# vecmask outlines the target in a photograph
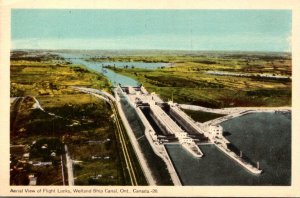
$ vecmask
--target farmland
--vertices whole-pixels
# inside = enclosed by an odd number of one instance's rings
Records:
[[[231,107],[272,106],[291,106],[291,74],[292,70],[290,53],[259,53],[251,52],[247,53],[237,52],[196,52],[190,53],[184,52],[164,53],[160,54],[152,52],[154,54],[148,56],[144,54],[138,55],[122,55],[94,57],[87,59],[91,61],[131,61],[134,65],[134,61],[170,63],[168,67],[161,67],[154,70],[128,67],[124,68],[110,66],[108,67],[118,73],[134,78],[145,86],[149,91],[158,93],[164,100],[171,100],[172,97],[174,102],[197,105],[215,108]]]
[[[68,154],[74,162],[73,166],[75,181],[75,185],[129,185],[130,183],[120,149],[120,143],[115,133],[115,125],[112,117],[113,113],[109,104],[90,95],[75,91],[71,86],[84,86],[109,91],[110,85],[106,78],[101,75],[89,71],[80,65],[73,65],[55,55],[41,51],[14,51],[11,55],[11,126],[10,130],[11,138],[11,147],[10,151],[11,157],[11,170],[10,185],[29,185],[35,179],[37,185],[67,185],[67,171],[64,145],[68,146]],[[139,184],[147,184],[142,174],[139,179]],[[136,169],[140,170],[137,160]]]

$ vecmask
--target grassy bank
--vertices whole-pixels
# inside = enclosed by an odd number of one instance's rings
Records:
[[[198,122],[204,122],[215,119],[226,115],[223,114],[211,113],[210,112],[198,111],[193,110],[181,109],[194,120]]]

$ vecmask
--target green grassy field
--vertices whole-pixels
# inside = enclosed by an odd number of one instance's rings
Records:
[[[223,114],[211,113],[210,112],[198,111],[193,110],[181,109],[194,120],[198,122],[204,122],[215,119],[226,115]]]
[[[289,54],[249,53],[251,54],[241,53],[234,54],[226,53],[218,53],[196,54],[183,54],[176,56],[165,55],[151,56],[120,56],[105,58],[106,61],[131,61],[137,61],[152,62],[166,62],[172,64],[168,67],[153,70],[148,69],[108,67],[116,72],[133,78],[140,82],[151,92],[157,92],[165,101],[169,100],[173,97],[174,101],[178,103],[192,104],[215,108],[246,106],[291,106],[291,79],[289,78],[291,74],[291,58]],[[239,76],[215,75],[207,73],[209,71],[217,71],[239,73],[253,75],[251,76]],[[266,74],[272,76],[285,76],[287,79],[280,79],[263,77],[257,76],[260,74]],[[91,61],[102,61],[104,58],[92,58]]]

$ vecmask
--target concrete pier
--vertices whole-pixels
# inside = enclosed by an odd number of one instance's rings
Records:
[[[203,132],[196,124],[195,121],[194,121],[182,111],[176,106],[177,105],[172,104],[170,106],[170,115],[172,115],[177,121],[178,122],[186,128],[187,128],[188,132],[190,132],[190,134],[204,134],[204,130]]]
[[[218,149],[220,149],[222,151],[228,156],[250,172],[254,174],[261,174],[262,172],[263,171],[255,167],[249,163],[244,160],[236,154],[228,149],[225,148],[219,145],[216,145]]]
[[[150,102],[150,109],[155,121],[163,131],[168,134],[174,135],[184,147],[186,149],[194,156],[197,157],[202,157],[203,153],[198,146],[197,146],[192,138],[188,137],[188,133],[183,130],[170,118],[168,114],[163,111],[159,106],[152,102],[151,104]]]

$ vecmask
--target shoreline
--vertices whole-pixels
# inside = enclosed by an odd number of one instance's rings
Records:
[[[232,107],[216,109],[204,107],[202,106],[193,105],[185,104],[179,104],[179,107],[183,109],[197,111],[201,111],[213,113],[224,114],[226,115],[236,113],[240,113],[246,111],[265,112],[284,111],[292,111],[292,107],[288,106],[274,107]]]

